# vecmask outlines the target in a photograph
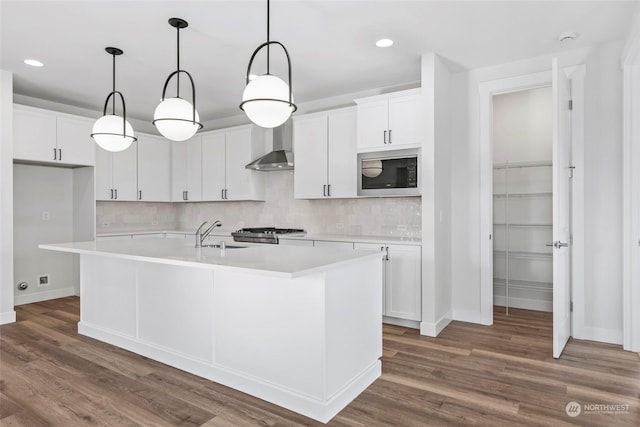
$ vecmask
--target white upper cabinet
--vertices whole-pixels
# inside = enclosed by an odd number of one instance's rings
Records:
[[[294,190],[295,198],[304,199],[309,199],[333,197],[340,198],[357,197],[356,112],[354,107],[294,117],[293,134],[295,158],[294,179]]]
[[[246,165],[264,153],[264,130],[256,126],[247,125],[202,134],[202,199],[206,201],[227,200],[264,200],[264,173],[244,168]]]
[[[171,142],[163,137],[155,136],[144,134],[138,134],[137,149],[137,177],[138,189],[137,200],[146,201],[154,201],[158,202],[171,201]]]
[[[200,135],[197,135],[186,141],[176,141],[172,143],[172,150],[171,154],[172,162],[172,192],[171,201],[202,201],[202,139]]]
[[[21,105],[14,105],[14,159],[19,160],[73,165],[90,166],[95,165],[95,156],[96,144],[90,136],[94,120]]]
[[[375,96],[366,98],[356,99],[357,107],[357,151],[362,152],[419,147],[422,141],[420,115],[421,111],[421,89],[412,89],[410,90]]]
[[[137,181],[137,143],[134,143],[125,150],[115,153],[106,151],[99,147],[96,148],[95,182],[96,188],[96,200],[129,201],[133,201],[138,200]]]

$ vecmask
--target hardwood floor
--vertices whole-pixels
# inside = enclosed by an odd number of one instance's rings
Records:
[[[486,425],[549,425],[640,426],[640,359],[636,353],[622,351],[620,346],[571,340],[559,361],[551,358],[551,314],[512,309],[508,317],[496,310],[494,327],[454,322],[437,338],[420,337],[416,330],[384,325],[383,375],[328,424],[332,426],[410,426],[471,424]],[[266,426],[321,425],[307,418],[258,399],[104,343],[77,334],[79,298],[72,297],[16,307],[18,322],[0,327],[0,425],[51,426],[95,425],[104,426],[139,425]],[[581,413],[575,417],[568,416],[565,407],[571,400],[581,404]],[[615,409],[597,405],[618,405]]]

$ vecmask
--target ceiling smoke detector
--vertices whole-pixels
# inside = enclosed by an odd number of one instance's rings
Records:
[[[563,32],[558,35],[558,41],[561,42],[566,42],[571,41],[577,38],[578,34],[574,32],[570,31],[566,31],[568,32]]]

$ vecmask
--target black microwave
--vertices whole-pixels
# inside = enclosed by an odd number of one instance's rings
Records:
[[[421,196],[421,190],[419,181],[420,165],[420,149],[410,149],[358,154],[358,196]]]

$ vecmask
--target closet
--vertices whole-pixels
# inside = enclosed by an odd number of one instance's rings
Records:
[[[496,95],[493,99],[493,223],[494,227],[493,262],[494,305],[505,307],[507,314],[510,307],[547,311],[552,311],[553,280],[552,259],[552,247],[547,246],[552,240],[552,98],[550,86]]]

